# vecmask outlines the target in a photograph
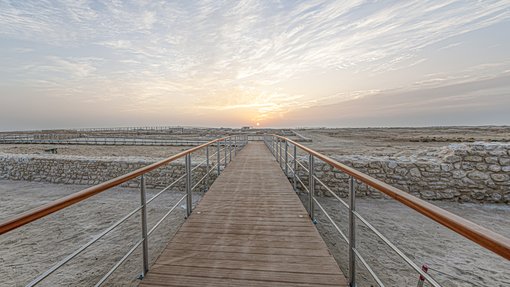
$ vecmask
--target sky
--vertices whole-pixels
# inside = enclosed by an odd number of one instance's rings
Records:
[[[243,126],[280,127],[345,127],[465,125],[510,125],[510,1],[412,1],[210,1],[46,1],[0,1],[0,130],[40,129],[81,127],[174,126],[238,127]]]

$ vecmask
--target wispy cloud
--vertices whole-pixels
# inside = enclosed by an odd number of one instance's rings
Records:
[[[135,110],[138,102],[151,111],[163,110],[162,103],[169,105],[166,109],[175,109],[171,102],[177,102],[188,111],[252,109],[258,113],[260,118],[269,118],[326,102],[339,102],[369,94],[374,91],[402,87],[401,83],[393,87],[373,87],[336,80],[329,80],[323,92],[295,91],[292,84],[327,71],[339,77],[357,77],[356,82],[362,82],[362,78],[385,78],[387,74],[424,66],[428,60],[421,51],[435,44],[440,44],[438,50],[444,53],[463,44],[458,39],[451,43],[446,40],[510,20],[509,1],[399,1],[391,3],[358,0],[340,1],[251,1],[221,2],[208,0],[175,2],[155,1],[4,1],[0,3],[0,39],[25,42],[17,53],[28,52],[38,55],[27,59],[17,58],[18,66],[26,68],[20,75],[26,82],[51,83],[54,90],[62,89],[63,94],[76,93],[74,98],[88,102],[97,98],[124,98],[119,110]],[[425,77],[418,75],[406,85],[416,87],[426,87],[470,79],[496,68],[473,63],[454,73],[444,70]],[[510,63],[503,59],[499,70],[509,69]]]

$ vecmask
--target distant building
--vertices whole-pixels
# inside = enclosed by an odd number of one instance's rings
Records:
[[[249,126],[245,126],[240,129],[242,130],[248,130],[252,128]]]

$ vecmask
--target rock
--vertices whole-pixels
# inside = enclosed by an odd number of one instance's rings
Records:
[[[455,180],[456,179],[464,178],[466,176],[466,172],[463,170],[457,169],[459,170],[455,170],[452,172],[452,176]]]
[[[421,177],[421,174],[418,168],[412,168],[409,172],[412,177]]]
[[[493,172],[497,172],[501,171],[501,166],[497,165],[489,165],[488,168],[488,170]]]
[[[397,167],[397,163],[394,161],[389,161],[387,164],[387,166],[391,169],[395,169]]]
[[[453,165],[451,164],[446,164],[444,163],[440,165],[442,171],[446,171],[447,172],[453,170]]]
[[[491,174],[491,177],[494,181],[499,182],[504,182],[509,180],[510,179],[510,175],[506,174]]]
[[[486,174],[482,172],[478,171],[473,171],[469,173],[468,173],[467,177],[473,180],[485,180],[489,178],[490,177]]]
[[[480,162],[484,159],[482,157],[478,156],[466,156],[465,158],[464,156],[464,161],[473,162]]]
[[[500,157],[499,160],[500,165],[504,166],[505,165],[510,165],[510,158],[504,157]]]
[[[501,167],[501,170],[504,172],[510,172],[510,164],[509,166],[505,166]]]
[[[462,159],[463,158],[457,155],[450,155],[446,157],[445,157],[443,161],[447,163],[453,163],[460,162]]]

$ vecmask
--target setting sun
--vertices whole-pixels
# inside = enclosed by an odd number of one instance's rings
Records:
[[[260,126],[260,123],[258,122],[257,121],[256,126]]]

